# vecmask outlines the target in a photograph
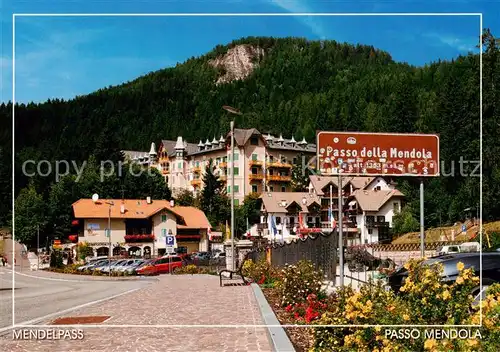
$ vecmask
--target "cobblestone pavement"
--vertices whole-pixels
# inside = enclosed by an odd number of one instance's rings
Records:
[[[0,350],[7,351],[121,351],[204,351],[208,352],[223,351],[272,351],[264,327],[235,327],[239,325],[255,325],[264,324],[255,298],[250,286],[233,286],[219,287],[218,277],[207,275],[162,275],[157,282],[138,291],[70,313],[63,316],[80,316],[103,315],[112,316],[99,327],[83,328],[85,336],[83,340],[13,340],[12,334],[0,338]],[[108,325],[128,325],[228,325],[232,327],[163,327],[159,328],[149,327],[104,327]],[[44,323],[49,324],[53,319]]]

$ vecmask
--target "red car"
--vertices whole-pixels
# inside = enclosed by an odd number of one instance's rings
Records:
[[[137,274],[142,275],[153,275],[162,273],[166,273],[175,272],[176,268],[182,267],[183,263],[181,258],[177,256],[172,256],[170,257],[165,257],[156,259],[148,263],[141,267],[136,270]]]

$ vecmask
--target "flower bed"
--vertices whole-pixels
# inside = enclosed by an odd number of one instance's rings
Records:
[[[356,291],[349,287],[340,288],[335,294],[328,297],[313,283],[318,274],[309,262],[300,262],[295,265],[285,267],[279,276],[275,278],[274,287],[262,290],[282,324],[340,325],[452,325],[479,325],[479,308],[472,305],[473,298],[470,294],[472,288],[477,286],[479,279],[474,276],[472,269],[464,269],[463,264],[458,263],[459,277],[455,282],[447,284],[440,281],[442,267],[438,265],[430,267],[421,265],[420,261],[413,260],[404,265],[409,272],[400,296],[386,290],[382,283],[370,282]],[[496,284],[491,286],[487,293],[487,298],[483,303],[483,325],[478,331],[483,339],[429,339],[422,333],[419,338],[407,339],[390,339],[385,337],[385,330],[379,327],[355,328],[285,328],[297,351],[465,351],[479,350],[484,351],[496,351],[500,343],[500,285]]]

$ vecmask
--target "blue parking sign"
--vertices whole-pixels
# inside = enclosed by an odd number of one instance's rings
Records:
[[[175,237],[173,236],[166,236],[166,245],[169,246],[173,246],[175,243]]]

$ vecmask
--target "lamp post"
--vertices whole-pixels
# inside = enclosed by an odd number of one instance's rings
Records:
[[[230,185],[231,193],[231,228],[230,232],[231,236],[231,255],[232,259],[231,266],[231,270],[235,270],[235,260],[234,237],[234,224],[235,220],[234,217],[234,121],[230,121],[231,147],[231,187]],[[226,105],[222,107],[222,108],[232,114],[241,115],[241,113],[239,110]]]
[[[114,204],[113,201],[109,201],[104,203],[109,205],[108,214],[108,238],[109,242],[108,257],[108,264],[110,267],[111,263],[111,254],[112,250],[111,233],[111,208]],[[111,276],[111,270],[109,270],[109,276]]]

